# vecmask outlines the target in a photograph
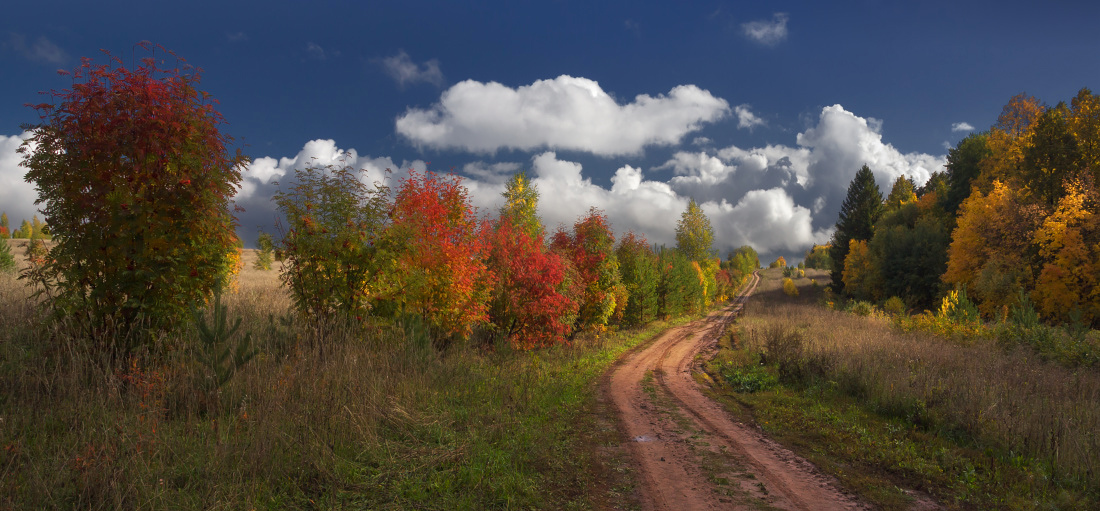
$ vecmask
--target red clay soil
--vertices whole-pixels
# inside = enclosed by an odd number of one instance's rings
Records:
[[[713,346],[738,313],[759,280],[755,279],[732,305],[703,319],[669,330],[646,348],[627,354],[611,371],[607,392],[619,414],[620,426],[636,465],[643,508],[655,510],[751,509],[847,510],[871,508],[838,487],[834,479],[821,473],[809,462],[769,439],[757,429],[734,420],[721,406],[704,395],[692,375],[699,351]]]

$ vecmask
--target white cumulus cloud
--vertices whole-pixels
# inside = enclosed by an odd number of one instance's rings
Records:
[[[536,150],[545,148],[584,151],[603,156],[639,154],[647,145],[677,145],[685,135],[699,129],[703,123],[716,121],[729,114],[729,103],[694,85],[682,85],[672,88],[667,95],[638,95],[633,102],[621,105],[593,80],[563,75],[551,80],[540,80],[528,85],[512,88],[496,82],[463,81],[444,91],[439,102],[429,109],[411,108],[396,120],[396,131],[416,144],[436,148],[456,148],[478,153],[493,153],[501,149]]]
[[[968,132],[976,130],[972,125],[966,122],[957,122],[952,124],[951,130],[954,132]]]
[[[396,55],[383,59],[382,64],[387,74],[396,81],[400,87],[421,82],[428,83],[439,87],[443,85],[444,80],[439,61],[435,59],[419,64],[415,63],[404,50],[400,50]]]
[[[774,13],[772,21],[762,20],[748,22],[741,25],[742,30],[745,36],[758,43],[771,46],[779,43],[786,39],[788,34],[787,23],[790,17],[785,13]]]
[[[816,125],[797,135],[794,146],[776,145],[745,149],[735,146],[726,147],[715,152],[679,152],[657,169],[671,169],[674,175],[668,182],[677,193],[702,201],[720,204],[724,201],[744,213],[747,204],[758,205],[767,200],[773,211],[783,211],[783,215],[758,216],[759,222],[790,233],[796,245],[816,240],[835,223],[848,186],[859,168],[865,164],[872,170],[884,195],[898,176],[909,176],[919,185],[927,181],[931,174],[943,168],[945,157],[921,153],[903,153],[882,139],[881,121],[860,117],[837,104],[822,109]],[[760,231],[737,231],[761,243],[757,250],[782,249],[775,239],[761,239]],[[808,218],[812,223],[793,230],[790,222],[801,222]],[[780,190],[791,205],[779,200]]]
[[[757,126],[762,126],[766,124],[764,120],[756,116],[750,109],[749,105],[743,104],[735,107],[734,111],[738,119],[738,128],[751,130]]]

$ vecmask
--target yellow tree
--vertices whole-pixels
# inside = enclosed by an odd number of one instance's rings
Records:
[[[1074,310],[1079,310],[1085,323],[1096,324],[1100,318],[1100,242],[1100,216],[1097,212],[1098,199],[1092,186],[1079,180],[1066,182],[1065,193],[1054,213],[1047,217],[1034,237],[1044,264],[1031,296],[1045,319],[1060,322],[1066,322]]]
[[[510,178],[502,195],[506,200],[501,209],[501,218],[509,220],[512,226],[519,229],[533,239],[542,237],[546,234],[537,213],[537,206],[539,197],[537,187],[530,179],[525,172],[520,172]]]
[[[986,143],[990,153],[980,164],[981,172],[973,184],[984,193],[991,191],[994,180],[1004,182],[1014,177],[1023,164],[1025,152],[1031,141],[1031,128],[1035,121],[1042,113],[1043,109],[1037,98],[1021,94],[1011,98],[1003,108],[997,122],[990,131]]]
[[[886,206],[887,210],[898,210],[902,205],[917,201],[915,190],[915,186],[912,180],[905,176],[899,176],[893,184],[891,191],[886,200]]]
[[[854,240],[849,240],[849,250],[846,258],[842,275],[845,291],[858,299],[877,299],[879,292],[879,286],[876,269],[869,250],[869,246],[866,240]]]
[[[1040,222],[1040,212],[1034,207],[1021,204],[1018,191],[998,181],[994,181],[988,195],[977,191],[962,203],[948,253],[948,265],[943,280],[949,284],[966,287],[980,302],[979,309],[989,317],[1000,312],[1003,306],[1014,305],[1019,289],[1028,289],[1032,283],[1034,262],[1029,256],[1032,237]]]
[[[713,229],[709,220],[694,199],[691,199],[677,226],[676,233],[677,248],[692,261],[702,261],[712,258]]]
[[[1078,167],[1091,170],[1094,183],[1100,182],[1100,96],[1095,95],[1087,88],[1082,88],[1077,95],[1071,100],[1070,113],[1068,120],[1068,127],[1076,142],[1079,158]]]

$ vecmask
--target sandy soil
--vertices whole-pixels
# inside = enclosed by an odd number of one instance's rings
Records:
[[[757,429],[736,421],[718,404],[703,395],[692,373],[700,352],[712,347],[740,311],[744,302],[755,288],[757,276],[744,293],[729,307],[705,318],[670,330],[645,348],[628,354],[612,370],[605,389],[619,414],[620,427],[636,464],[644,509],[660,510],[747,509],[849,510],[870,508],[854,497],[839,489],[833,479],[820,473],[812,464],[767,438]]]

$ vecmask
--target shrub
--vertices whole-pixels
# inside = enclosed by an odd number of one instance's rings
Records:
[[[9,243],[0,236],[0,273],[11,272],[15,271],[16,267],[16,261],[10,247]]]
[[[379,256],[380,248],[379,239],[386,224],[389,207],[386,188],[383,184],[367,185],[359,179],[360,172],[346,165],[311,165],[295,171],[294,183],[285,190],[280,189],[273,197],[278,209],[286,217],[287,225],[280,244],[285,259],[281,277],[289,289],[295,307],[305,316],[318,319],[363,317],[371,311],[373,301],[387,290],[380,279],[382,262],[389,258]]]
[[[846,308],[847,311],[860,316],[868,316],[874,313],[875,308],[870,302],[859,300],[851,301]]]
[[[906,306],[904,302],[901,298],[895,296],[887,299],[883,306],[883,310],[887,313],[894,315],[904,314],[906,310]]]
[[[799,291],[797,287],[791,278],[784,278],[782,284],[784,293],[789,296],[794,297],[799,295]]]
[[[156,67],[166,51],[143,42],[142,48],[153,53],[134,69],[125,68],[121,60],[112,56],[110,65],[93,65],[89,58],[73,72],[73,89],[47,92],[58,104],[38,104],[41,123],[23,127],[34,134],[20,147],[27,180],[34,183],[51,232],[58,236],[43,275],[57,285],[52,305],[55,312],[82,318],[94,333],[117,328],[132,333],[139,326],[159,330],[171,329],[185,320],[192,306],[205,302],[213,289],[224,282],[228,259],[235,250],[235,220],[228,207],[247,159],[226,149],[232,139],[218,131],[224,121],[207,93],[197,90],[199,71],[193,68],[165,70]],[[130,350],[131,335],[114,336],[116,347]]]

